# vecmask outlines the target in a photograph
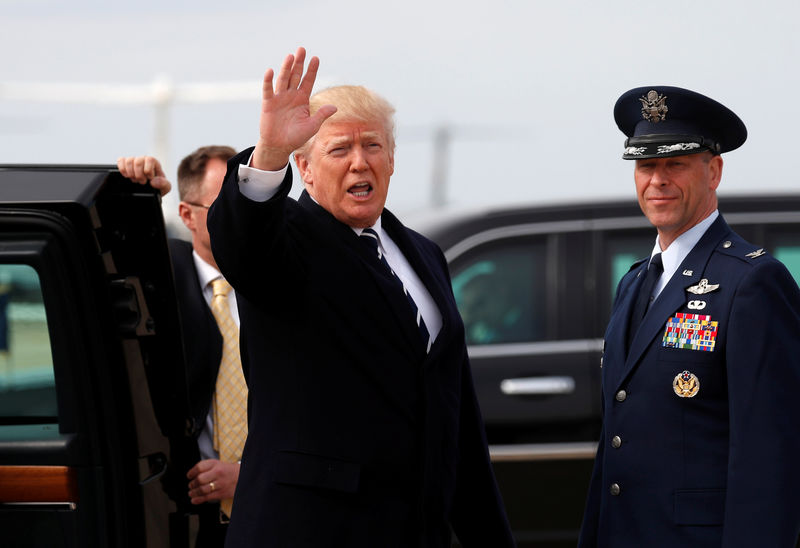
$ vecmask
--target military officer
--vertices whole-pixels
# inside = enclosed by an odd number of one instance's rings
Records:
[[[618,99],[614,111],[616,123],[627,137],[623,158],[635,161],[634,176],[639,206],[658,232],[651,256],[633,265],[620,282],[606,334],[602,376],[603,426],[579,543],[583,547],[754,547],[794,547],[800,531],[800,398],[800,291],[786,268],[757,245],[750,244],[733,232],[717,209],[716,191],[722,177],[722,154],[740,147],[747,137],[746,127],[735,113],[714,100],[683,88],[649,86],[629,90]]]

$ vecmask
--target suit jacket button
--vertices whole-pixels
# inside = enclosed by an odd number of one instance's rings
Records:
[[[615,398],[618,402],[622,402],[626,400],[627,394],[625,390],[621,390],[619,391],[618,391],[615,397]]]
[[[612,483],[610,487],[609,491],[612,496],[617,496],[619,495],[621,490],[619,484],[615,483]]]
[[[617,435],[612,438],[611,443],[612,447],[616,449],[620,447],[622,443],[621,437]]]

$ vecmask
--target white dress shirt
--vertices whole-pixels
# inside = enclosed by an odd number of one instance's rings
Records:
[[[662,250],[657,235],[654,247],[651,253],[651,257],[660,252],[664,270],[655,287],[653,295],[656,299],[682,263],[704,234],[719,215],[718,209],[713,211],[708,217],[676,238],[666,250]]]

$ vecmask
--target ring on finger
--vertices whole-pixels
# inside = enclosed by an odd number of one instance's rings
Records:
[[[215,489],[215,486],[213,481],[209,483],[210,489],[211,487],[211,491],[212,493]]]

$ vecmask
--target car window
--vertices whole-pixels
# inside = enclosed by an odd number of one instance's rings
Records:
[[[800,243],[797,237],[792,238],[784,237],[778,239],[774,248],[773,255],[779,260],[784,263],[787,268],[793,276],[796,282],[800,285]]]
[[[4,424],[20,424],[41,421],[52,422],[57,415],[53,362],[47,323],[39,277],[35,269],[30,266],[21,264],[0,264],[0,421]]]
[[[473,345],[537,341],[545,339],[545,320],[544,316],[546,287],[545,280],[545,246],[543,241],[525,241],[497,243],[483,246],[452,266],[453,278],[453,288],[459,310],[465,324],[467,343]]]
[[[619,281],[630,269],[635,262],[648,256],[654,246],[654,235],[648,232],[635,235],[616,236],[611,234],[606,243],[606,250],[608,259],[609,295],[614,298]]]

